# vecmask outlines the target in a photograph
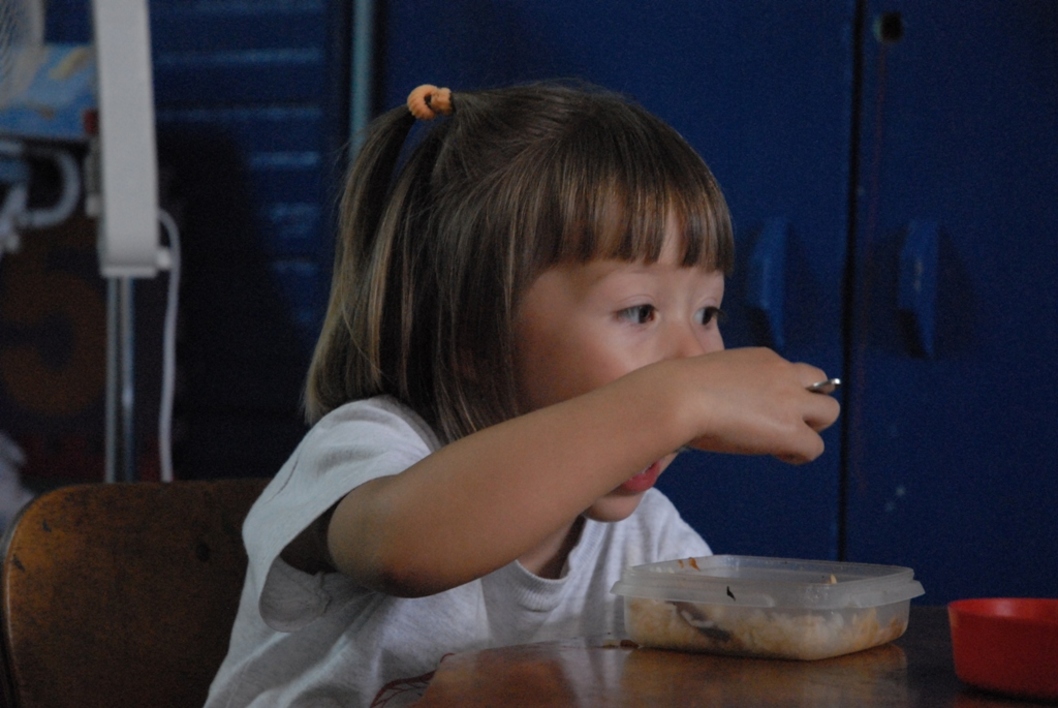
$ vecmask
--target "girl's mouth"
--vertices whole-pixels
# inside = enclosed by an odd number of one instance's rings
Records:
[[[655,461],[646,469],[630,478],[615,490],[620,493],[631,494],[638,494],[644,492],[654,486],[662,471],[662,466],[660,461]]]

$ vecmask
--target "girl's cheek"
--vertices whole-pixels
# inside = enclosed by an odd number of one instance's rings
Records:
[[[701,339],[701,347],[704,354],[712,353],[724,350],[725,347],[722,336],[717,332],[711,332]]]

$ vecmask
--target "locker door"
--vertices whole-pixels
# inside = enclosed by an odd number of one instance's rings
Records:
[[[540,78],[578,77],[630,94],[681,131],[710,164],[726,193],[734,216],[739,250],[738,272],[728,283],[725,305],[731,316],[724,330],[728,346],[770,342],[789,358],[813,361],[833,375],[842,375],[843,278],[847,224],[853,52],[854,1],[817,2],[810,13],[779,1],[727,2],[680,1],[622,3],[517,1],[503,2],[403,1],[387,4],[382,109],[400,104],[415,85],[426,82],[462,89]],[[690,453],[681,457],[659,484],[718,552],[828,557],[837,555],[841,431],[837,426],[826,433],[827,455],[810,465],[796,469],[773,460]]]
[[[871,1],[865,49],[860,184],[855,253],[856,300],[849,416],[848,556],[857,560],[895,562],[915,567],[932,604],[971,595],[1054,595],[1058,590],[1058,533],[1053,516],[1058,505],[1058,379],[1054,356],[1058,338],[1058,4],[1043,1],[950,2]]]

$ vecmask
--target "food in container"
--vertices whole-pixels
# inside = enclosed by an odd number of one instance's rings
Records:
[[[907,628],[910,600],[925,593],[909,568],[885,565],[729,555],[670,560],[627,568],[611,591],[624,597],[626,629],[631,639],[643,646],[744,656],[810,660],[833,657],[884,644],[901,636]]]

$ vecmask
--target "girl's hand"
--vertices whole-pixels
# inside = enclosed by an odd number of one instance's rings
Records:
[[[840,410],[838,402],[830,396],[806,391],[807,387],[828,377],[821,369],[807,364],[790,362],[764,347],[727,350],[668,363],[680,368],[680,373],[672,381],[681,391],[679,395],[693,436],[687,445],[699,449],[724,453],[772,455],[786,462],[798,464],[813,460],[823,452],[824,444],[819,433],[835,422]]]

